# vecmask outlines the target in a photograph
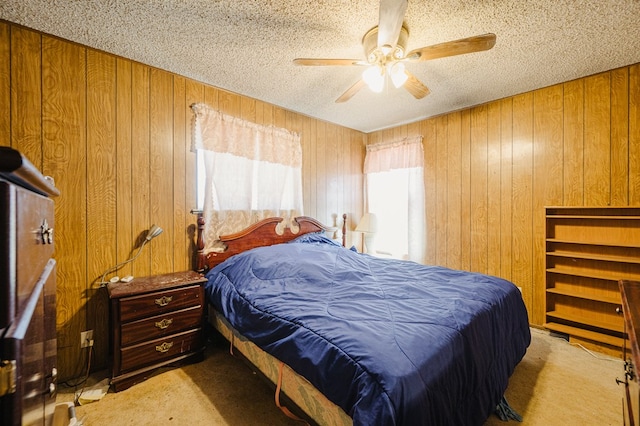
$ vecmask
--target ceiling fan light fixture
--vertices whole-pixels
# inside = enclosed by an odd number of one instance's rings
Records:
[[[405,71],[405,65],[401,62],[395,62],[387,66],[389,67],[388,72],[393,84],[396,88],[400,88],[404,85],[408,78],[408,76]]]
[[[328,66],[366,66],[361,78],[336,99],[336,103],[345,102],[351,98],[366,85],[374,92],[382,92],[387,84],[392,84],[397,88],[403,87],[416,99],[422,99],[431,92],[413,73],[406,69],[404,63],[423,61],[483,51],[490,49],[495,45],[497,35],[490,33],[468,37],[414,49],[406,53],[409,31],[404,21],[404,17],[407,6],[407,0],[380,0],[379,25],[372,28],[365,34],[362,40],[366,61],[354,59],[304,58],[294,59],[294,64],[299,65]]]
[[[367,85],[373,92],[378,93],[382,92],[384,85],[384,68],[375,65],[369,67],[363,72],[362,77]]]

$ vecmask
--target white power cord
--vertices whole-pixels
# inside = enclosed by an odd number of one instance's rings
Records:
[[[610,357],[599,356],[599,355],[588,349],[581,344],[577,343],[571,343],[572,345],[580,348],[593,357],[599,360],[617,362],[622,360],[616,358]]]

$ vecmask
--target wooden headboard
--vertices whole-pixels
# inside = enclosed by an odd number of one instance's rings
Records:
[[[280,217],[267,218],[237,233],[219,237],[220,241],[225,245],[226,249],[222,252],[216,252],[204,253],[204,226],[205,222],[202,213],[198,213],[196,249],[197,249],[196,270],[200,272],[205,272],[234,255],[257,247],[266,246],[288,242],[304,234],[325,231],[329,229],[318,221],[310,217],[301,216],[294,219],[299,228],[297,233],[293,233],[289,227],[284,228],[283,234],[276,233],[276,227],[284,219]],[[346,245],[346,221],[347,215],[343,213],[342,236],[342,246]]]

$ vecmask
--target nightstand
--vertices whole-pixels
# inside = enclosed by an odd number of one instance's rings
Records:
[[[120,282],[107,284],[110,303],[110,340],[112,351],[112,369],[111,384],[114,391],[120,391],[148,378],[157,368],[180,362],[185,363],[203,360],[205,344],[203,329],[205,316],[204,285],[206,280],[199,272],[187,271],[137,278],[127,283]]]

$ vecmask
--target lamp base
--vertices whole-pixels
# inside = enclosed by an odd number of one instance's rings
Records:
[[[371,233],[363,233],[364,240],[365,246],[365,252],[369,254],[374,254],[375,252],[375,234]]]

